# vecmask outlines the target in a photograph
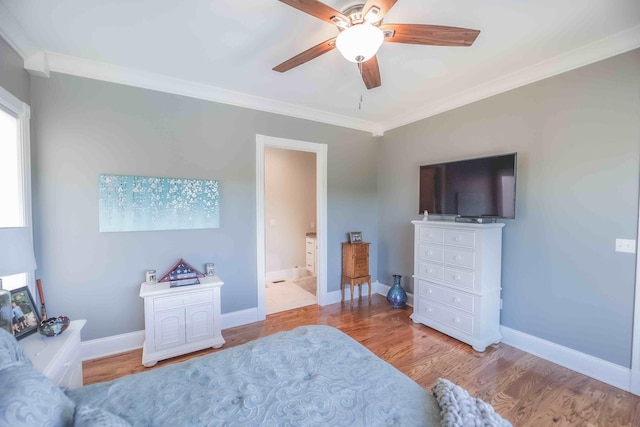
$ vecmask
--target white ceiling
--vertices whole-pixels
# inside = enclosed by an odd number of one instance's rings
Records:
[[[347,62],[336,49],[286,73],[271,71],[275,65],[337,34],[335,27],[275,0],[0,0],[0,34],[22,54],[26,61],[40,58],[41,68],[47,64],[51,70],[194,96],[368,130],[378,134],[385,130],[640,46],[640,0],[594,0],[572,1],[544,0],[399,0],[385,18],[385,23],[421,23],[462,27],[481,30],[479,37],[471,48],[438,47],[384,43],[378,54],[383,87],[367,91],[354,64]],[[338,10],[361,1],[327,0],[327,4]],[[357,108],[362,94],[362,109]]]

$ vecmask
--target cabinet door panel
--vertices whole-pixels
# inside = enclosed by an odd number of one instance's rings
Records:
[[[154,313],[154,326],[155,348],[156,351],[163,349],[185,344],[185,308],[178,308],[176,309],[159,311]]]
[[[213,314],[213,304],[210,303],[191,306],[186,308],[186,342],[192,342],[213,337],[213,329],[214,325]]]

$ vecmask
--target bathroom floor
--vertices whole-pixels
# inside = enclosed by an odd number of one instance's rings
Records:
[[[316,287],[317,282],[316,277],[310,276],[297,279],[288,279],[282,282],[275,283],[271,282],[266,282],[266,313],[267,315],[300,307],[317,304]]]

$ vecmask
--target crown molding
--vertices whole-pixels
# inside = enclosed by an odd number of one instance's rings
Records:
[[[417,111],[401,114],[381,124],[383,132],[403,126],[459,107],[559,74],[627,52],[636,48],[640,47],[640,24],[626,30],[560,55],[555,56],[546,60],[461,92],[445,99],[435,101]]]
[[[40,59],[33,62],[35,69],[28,69],[32,74],[43,75],[44,70],[109,82],[147,89],[226,104],[299,118],[369,132],[376,136],[382,136],[382,130],[379,124],[329,112],[273,100],[257,96],[140,70],[136,69],[88,60],[76,57],[48,51],[31,57]],[[48,62],[48,66],[44,68],[43,61]],[[25,62],[25,68],[32,64]]]

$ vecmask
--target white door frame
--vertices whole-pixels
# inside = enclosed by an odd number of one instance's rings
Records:
[[[318,256],[319,267],[317,273],[318,304],[322,306],[328,304],[327,280],[327,150],[327,144],[322,144],[296,140],[280,138],[256,134],[256,190],[257,204],[256,208],[257,214],[256,218],[257,242],[257,294],[258,298],[257,311],[257,321],[264,320],[266,316],[265,289],[266,265],[265,240],[265,179],[264,175],[265,165],[265,147],[272,147],[316,153],[316,212]]]
[[[638,229],[636,237],[636,261],[635,284],[634,311],[632,329],[632,355],[631,368],[630,385],[629,390],[636,395],[640,395],[640,283],[640,254],[638,251],[638,239],[640,236],[640,215],[638,221]],[[639,202],[638,212],[640,212],[640,200]]]

